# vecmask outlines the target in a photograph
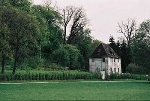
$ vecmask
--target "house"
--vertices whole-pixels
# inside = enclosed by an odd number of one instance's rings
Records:
[[[89,60],[89,71],[92,72],[101,72],[102,76],[102,80],[103,78],[104,80],[106,75],[110,75],[110,73],[121,73],[121,59],[115,52],[108,44],[101,43],[94,51],[90,57]]]

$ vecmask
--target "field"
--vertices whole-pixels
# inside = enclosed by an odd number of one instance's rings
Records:
[[[42,83],[34,83],[28,82],[30,83],[16,84],[5,84],[1,83],[0,86],[0,100],[3,101],[12,101],[16,100],[20,101],[27,100],[52,100],[150,100],[150,82],[143,81],[145,82],[139,81],[113,81],[108,82],[104,81],[94,81],[96,82],[88,81],[60,81],[56,82],[55,80],[54,82],[50,81],[52,82]]]

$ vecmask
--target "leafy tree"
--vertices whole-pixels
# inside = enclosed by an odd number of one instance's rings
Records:
[[[92,52],[90,51],[92,51],[91,47],[92,41],[92,39],[90,35],[91,32],[90,29],[86,29],[84,30],[80,30],[77,35],[76,38],[75,36],[73,41],[72,39],[72,45],[75,45],[78,49],[79,51],[80,49],[80,52],[84,60],[82,64],[84,64],[83,68],[84,66],[87,71],[89,66],[88,67],[89,62],[88,64],[89,55],[90,56]]]
[[[9,42],[13,51],[14,61],[13,71],[12,73],[14,74],[16,70],[17,66],[17,62],[18,62],[20,57],[27,56],[25,55],[30,54],[36,49],[37,45],[37,42],[36,37],[39,33],[38,24],[36,20],[31,16],[26,13],[27,12],[20,11],[16,9],[13,8],[1,7],[2,12],[2,16],[3,20],[7,25],[10,31],[10,37]]]
[[[79,69],[81,65],[79,61],[82,57],[80,56],[80,52],[79,51],[75,46],[69,45],[61,45],[60,48],[59,48],[55,51],[53,53],[53,61],[58,64],[64,67],[69,67],[69,69],[74,70],[75,69]]]
[[[111,36],[109,40],[110,44],[110,47],[114,49],[113,50],[121,57],[121,62],[122,72],[125,73],[126,72],[126,68],[128,65],[128,63],[129,65],[131,61],[130,52],[129,48],[126,43],[124,39],[121,44],[118,40],[117,43],[115,42],[113,37]]]
[[[9,2],[11,6],[20,10],[27,11],[25,12],[30,12],[31,1],[30,3],[29,0],[9,0]]]
[[[0,55],[1,59],[0,57],[1,61],[2,69],[1,73],[3,74],[4,72],[4,67],[6,63],[7,58],[8,59],[11,59],[12,57],[12,53],[11,48],[9,42],[10,32],[7,25],[3,22],[3,18],[0,16],[0,27],[1,25],[0,32],[0,41],[1,39],[0,44]],[[1,15],[2,11],[0,11],[0,15]]]
[[[116,51],[115,52],[117,51],[117,46],[115,42],[115,38],[114,40],[113,36],[110,36],[109,40],[110,44],[109,44],[111,48],[112,48]]]
[[[97,40],[93,40],[91,46],[91,55],[97,47],[98,47],[101,42],[102,41],[100,41],[96,39]]]
[[[149,64],[150,59],[149,54],[150,56],[150,20],[147,20],[143,22],[142,21],[141,25],[140,25],[135,37],[133,42],[132,45],[132,49],[133,61],[136,65],[140,66],[145,70],[150,73],[150,67],[149,69],[150,65],[150,62]]]
[[[0,2],[0,6],[10,6],[9,0],[1,0]]]
[[[41,35],[40,33],[41,37],[40,40],[39,40],[41,44],[41,52],[44,54],[42,54],[47,60],[51,59],[52,55],[51,57],[53,51],[57,49],[62,42],[62,31],[60,27],[58,26],[61,26],[61,17],[59,13],[52,8],[48,7],[40,6],[41,5],[36,5],[32,7],[32,13],[40,23]]]
[[[130,64],[131,60],[131,57],[129,48],[126,43],[124,39],[120,46],[120,50],[121,62],[122,72],[125,73],[126,73],[126,67]]]

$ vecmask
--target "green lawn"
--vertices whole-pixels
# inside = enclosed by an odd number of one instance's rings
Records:
[[[16,100],[20,101],[21,100],[150,100],[150,82],[141,82],[137,81],[123,82],[92,82],[88,81],[88,82],[77,81],[75,82],[51,82],[43,84],[36,84],[32,83],[22,84],[0,84],[0,101],[7,101],[12,100],[12,101]]]

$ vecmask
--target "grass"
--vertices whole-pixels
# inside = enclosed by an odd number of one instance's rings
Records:
[[[150,82],[143,82],[135,81],[125,82],[127,81],[120,82],[122,81],[114,82],[94,82],[86,81],[88,82],[83,81],[69,82],[63,81],[59,82],[51,82],[43,84],[28,83],[24,84],[0,84],[0,100],[3,101],[12,101],[16,100],[20,101],[27,100],[31,101],[32,100],[77,100],[150,100]]]

